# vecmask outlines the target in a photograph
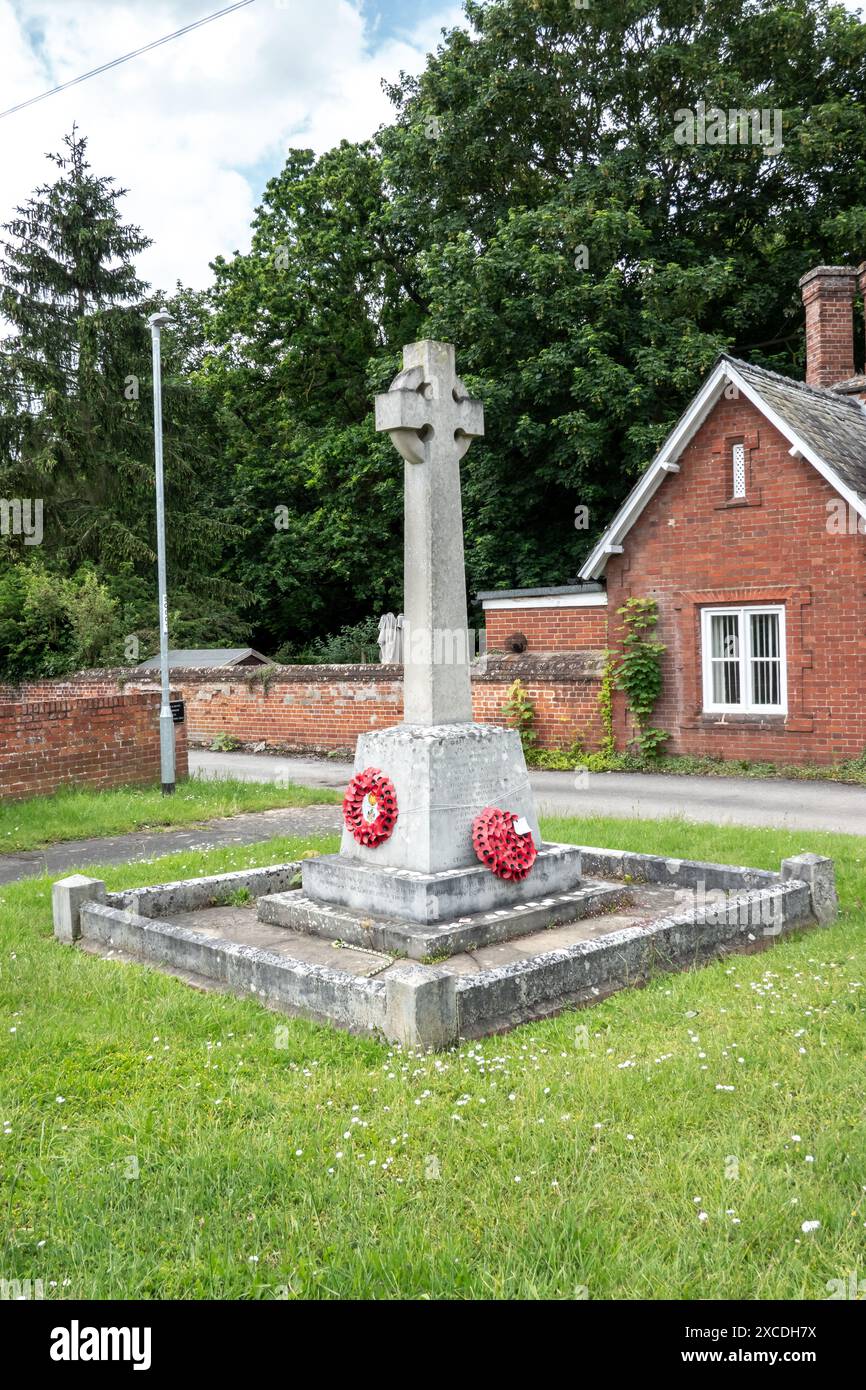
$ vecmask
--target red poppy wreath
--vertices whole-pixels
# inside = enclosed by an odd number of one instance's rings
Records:
[[[531,831],[526,821],[512,812],[493,807],[486,807],[474,820],[472,830],[473,845],[478,858],[490,871],[503,880],[518,882],[526,878],[531,870],[537,856],[537,852]]]
[[[370,767],[360,772],[351,779],[343,801],[343,815],[346,826],[359,844],[369,847],[376,847],[388,839],[392,834],[398,815],[396,792],[393,784],[387,776],[377,769]]]

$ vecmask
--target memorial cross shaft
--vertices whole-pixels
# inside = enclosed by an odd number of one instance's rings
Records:
[[[474,438],[484,436],[483,404],[468,397],[464,385],[456,375],[453,345],[424,339],[404,347],[404,367],[387,392],[377,395],[375,403],[376,430],[387,432],[404,461],[404,724],[426,725],[473,722],[469,664],[471,656],[467,617],[460,474],[460,461]]]

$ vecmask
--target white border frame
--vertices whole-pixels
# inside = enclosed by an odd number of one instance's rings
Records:
[[[785,606],[777,604],[738,604],[709,606],[701,609],[701,640],[702,708],[704,713],[786,716],[788,712],[786,620]],[[777,705],[755,705],[752,700],[751,675],[751,643],[748,616],[755,614],[776,614],[779,620],[780,682],[781,703]],[[739,654],[740,676],[740,689],[744,698],[740,704],[714,703],[712,696],[711,620],[715,615],[738,615],[740,622]]]

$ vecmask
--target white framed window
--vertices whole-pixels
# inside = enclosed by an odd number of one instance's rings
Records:
[[[704,608],[701,615],[702,641],[703,708],[707,712],[787,714],[785,611],[783,606]]]
[[[745,498],[747,494],[746,485],[745,447],[743,443],[734,443],[732,450],[732,498]]]

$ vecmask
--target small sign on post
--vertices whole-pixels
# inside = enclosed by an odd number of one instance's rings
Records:
[[[185,704],[183,700],[174,700],[169,702],[169,706],[171,711],[173,722],[177,724],[183,723],[185,719]]]

